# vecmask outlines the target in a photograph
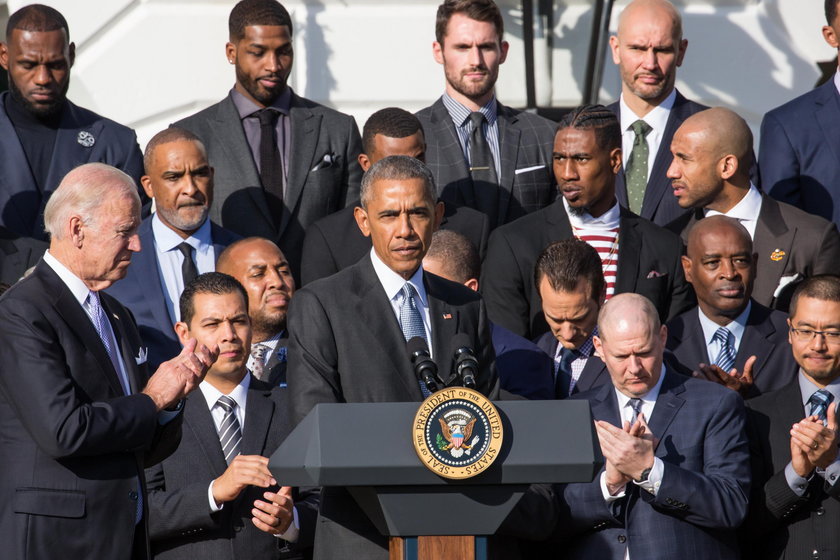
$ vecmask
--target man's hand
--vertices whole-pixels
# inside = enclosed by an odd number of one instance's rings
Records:
[[[198,386],[203,379],[207,371],[215,361],[218,355],[218,348],[211,351],[204,345],[197,349],[197,341],[191,338],[183,348],[180,354],[171,360],[162,363],[155,373],[148,381],[143,393],[151,397],[158,411],[165,409],[175,404]]]
[[[618,469],[608,459],[605,463],[605,482],[610,495],[614,496],[622,491],[631,478],[618,471]],[[625,421],[622,430],[634,437],[641,437],[645,432],[645,428],[637,418],[632,427],[629,422]],[[602,447],[602,454],[604,454],[603,445]]]
[[[212,491],[214,499],[218,505],[234,500],[248,485],[264,488],[278,484],[268,469],[268,458],[257,455],[240,455],[236,456],[222,475],[214,480]]]
[[[252,522],[260,530],[273,535],[278,535],[286,532],[293,520],[293,503],[291,487],[283,486],[277,493],[267,492],[263,495],[266,501],[256,500],[254,504]]]
[[[739,374],[737,369],[733,368],[728,372],[726,372],[716,365],[708,365],[700,362],[697,370],[692,373],[693,377],[715,382],[720,384],[739,393],[742,397],[746,397],[753,386],[753,377],[752,372],[754,365],[757,360],[757,356],[753,355],[748,358],[744,365],[743,373]]]
[[[631,479],[639,479],[644,470],[653,466],[655,439],[641,414],[627,432],[604,421],[596,421],[595,425],[604,458],[613,465],[618,472]]]
[[[838,458],[838,440],[836,426],[836,413],[837,403],[834,403],[827,408],[827,420],[825,425],[814,416],[808,417],[793,425],[791,432],[791,443],[792,465],[796,473],[806,479],[814,467],[825,469]]]

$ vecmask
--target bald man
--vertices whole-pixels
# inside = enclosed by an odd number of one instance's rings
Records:
[[[687,281],[693,285],[699,306],[676,317],[668,323],[667,349],[675,356],[683,373],[717,382],[739,392],[746,399],[781,388],[793,379],[798,368],[789,349],[788,339],[787,314],[767,308],[751,299],[756,269],[751,239],[746,229],[735,219],[716,214],[697,222],[688,234],[687,255],[681,259]]]
[[[674,132],[687,117],[704,109],[702,105],[688,100],[675,89],[676,71],[683,61],[689,41],[683,38],[681,16],[672,4],[664,0],[635,0],[626,6],[619,18],[617,34],[609,38],[614,63],[619,66],[622,82],[621,99],[608,107],[619,117],[622,130],[622,146],[623,168],[617,178],[616,193],[620,203],[635,213],[660,225],[665,225],[684,213],[671,196],[666,172],[671,160],[669,149]]]
[[[762,305],[786,311],[795,285],[807,277],[819,274],[840,272],[840,236],[834,224],[760,193],[750,179],[750,168],[753,163],[752,134],[746,122],[730,109],[714,108],[696,114],[686,120],[675,133],[671,146],[673,157],[667,176],[672,180],[673,194],[680,207],[694,211],[667,226],[686,239],[688,230],[697,221],[707,216],[721,214],[737,219],[749,232],[756,255],[756,276],[752,297]]]
[[[554,537],[563,539],[565,559],[599,559],[688,558],[740,559],[734,532],[746,515],[750,473],[743,401],[738,395],[715,384],[682,376],[662,364],[668,328],[661,325],[655,308],[645,297],[629,293],[613,296],[600,310],[595,347],[607,366],[612,382],[572,397],[589,400],[606,466],[592,482],[561,485],[556,490],[559,506],[555,520]]]

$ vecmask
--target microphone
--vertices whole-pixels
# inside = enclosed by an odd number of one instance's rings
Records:
[[[452,344],[457,348],[455,352],[455,368],[457,375],[462,381],[464,387],[472,389],[476,389],[476,377],[479,371],[478,363],[473,350],[470,346],[470,337],[465,333],[457,333],[452,340]]]
[[[436,381],[436,377],[438,370],[437,366],[431,358],[426,341],[421,336],[416,336],[407,341],[407,350],[411,358],[415,374],[419,382],[423,383],[430,393],[436,392],[439,388]]]

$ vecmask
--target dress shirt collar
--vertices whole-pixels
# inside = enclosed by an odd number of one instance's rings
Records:
[[[454,99],[445,92],[442,97],[442,101],[455,125],[458,127],[464,127],[468,120],[472,111]],[[497,117],[497,105],[495,95],[478,111],[483,114],[487,120],[488,125],[492,126],[496,123]]]
[[[619,227],[620,219],[620,208],[617,199],[611,208],[599,217],[593,217],[587,212],[580,215],[571,212],[567,200],[563,196],[562,201],[565,208],[571,225],[576,228],[586,228],[613,229]]]
[[[280,340],[284,334],[286,330],[282,330],[266,340],[260,342],[256,342],[252,343],[252,347],[256,344],[261,344],[267,346],[271,352],[275,351]]]
[[[85,283],[56,258],[47,250],[44,255],[44,261],[59,277],[71,292],[80,305],[84,304],[91,290],[85,284]]]
[[[196,251],[203,250],[212,245],[211,232],[211,227],[209,217],[203,223],[193,234],[185,239],[181,238],[177,233],[163,223],[156,212],[152,219],[152,228],[156,247],[161,254],[176,249],[183,241],[192,246]]]
[[[747,192],[743,198],[724,215],[736,219],[740,222],[757,220],[762,204],[762,196],[756,187],[751,183]],[[704,216],[719,215],[723,213],[714,210],[704,209]]]
[[[598,335],[598,329],[596,325],[589,337],[581,344],[579,348],[573,350],[576,359],[582,358],[587,359],[593,354],[594,348],[593,337]],[[559,360],[564,347],[558,340],[555,353],[555,359]]]
[[[644,407],[653,410],[666,374],[666,369],[663,363],[661,367],[660,377],[656,384],[652,387],[648,393],[643,396],[639,397],[642,401]],[[620,418],[624,418],[623,412],[631,397],[627,396],[614,387],[614,391],[617,397],[619,414]],[[650,414],[646,414],[646,420],[650,421]]]
[[[751,308],[751,304],[752,300],[750,299],[745,308],[740,314],[726,325],[724,325],[733,335],[735,339],[735,347],[738,348],[739,343],[743,336]],[[698,306],[698,315],[704,337],[705,342],[707,346],[712,343],[715,332],[722,326],[709,319]]]
[[[669,95],[657,106],[655,107],[643,117],[639,117],[626,103],[622,93],[619,104],[620,108],[620,120],[624,131],[631,130],[632,124],[639,119],[644,120],[653,130],[657,134],[662,134],[666,127],[670,112],[675,102],[676,96],[676,89],[673,89]]]
[[[809,400],[813,393],[821,388],[805,377],[800,368],[798,379],[803,407],[807,409]],[[825,388],[827,390],[834,396],[834,402],[840,403],[840,378],[838,378],[828,384]]]
[[[378,256],[372,247],[370,255],[374,270],[389,300],[393,300],[400,292],[407,281],[388,267]],[[422,264],[408,281],[413,285],[424,307],[428,307],[428,302],[423,280],[423,270]]]
[[[241,120],[253,116],[254,113],[263,109],[234,88],[230,89],[230,96]],[[277,97],[269,107],[275,109],[284,115],[288,115],[290,111],[291,93],[291,88],[287,86],[281,95]]]
[[[238,407],[244,412],[246,408],[247,395],[250,382],[251,375],[246,372],[242,380],[228,395],[236,401]],[[199,387],[206,401],[209,410],[212,410],[216,405],[219,398],[224,394],[206,380],[200,383]]]

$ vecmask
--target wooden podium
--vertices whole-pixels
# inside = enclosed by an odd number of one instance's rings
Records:
[[[603,464],[588,401],[500,401],[494,403],[502,419],[504,436],[501,452],[491,467],[474,478],[455,481],[443,478],[424,467],[412,445],[412,423],[420,403],[321,404],[317,406],[293,431],[270,459],[270,471],[286,486],[340,486],[346,488],[379,531],[390,538],[390,560],[465,560],[486,558],[487,539],[474,537],[494,534],[531,483],[590,482]]]

